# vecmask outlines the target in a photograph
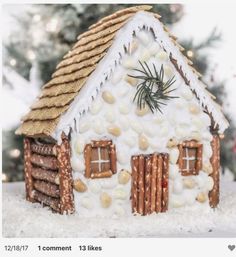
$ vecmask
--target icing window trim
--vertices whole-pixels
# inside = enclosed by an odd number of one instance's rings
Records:
[[[112,140],[93,140],[91,143],[86,145],[84,151],[85,167],[85,172],[84,176],[87,178],[93,178],[91,179],[98,178],[106,178],[110,177],[114,174],[115,174],[117,170],[116,163],[117,160],[116,155],[116,150],[115,146],[112,142]],[[99,165],[103,163],[109,162],[110,166],[110,169],[106,170],[102,170],[101,165],[97,172],[91,170],[92,169],[91,164],[95,162],[99,162]],[[109,155],[108,159],[102,160],[100,159],[101,148],[107,148],[108,150],[108,155]],[[95,158],[93,158],[93,150],[97,148],[99,159]]]
[[[178,147],[179,149],[179,156],[178,163],[181,174],[184,176],[198,175],[200,170],[202,169],[202,153],[203,145],[195,140],[192,140],[188,141],[184,141],[181,145],[180,143]],[[192,150],[190,149],[195,149],[196,151],[196,155],[195,153],[194,159],[190,159],[193,158],[189,156],[189,150]],[[194,168],[190,168],[189,163],[190,165],[190,161],[194,161],[195,163]]]

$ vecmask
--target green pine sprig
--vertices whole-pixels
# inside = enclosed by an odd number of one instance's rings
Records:
[[[164,83],[164,69],[162,64],[159,73],[153,63],[154,72],[153,73],[146,62],[143,63],[139,61],[142,69],[133,69],[138,72],[142,74],[136,76],[130,75],[128,76],[141,80],[141,82],[137,86],[137,90],[133,100],[135,102],[137,99],[137,104],[140,109],[145,107],[146,103],[151,110],[153,114],[155,110],[162,113],[161,106],[166,104],[165,102],[169,100],[178,97],[168,95],[176,89],[171,89],[171,87],[176,81],[174,76],[170,79]]]

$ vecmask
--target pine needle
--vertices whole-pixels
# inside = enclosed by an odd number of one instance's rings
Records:
[[[162,64],[159,73],[153,63],[154,75],[150,68],[146,62],[143,63],[139,61],[141,69],[133,69],[143,75],[136,75],[138,76],[130,75],[129,76],[137,79],[142,81],[137,85],[137,90],[135,95],[133,99],[134,103],[136,100],[138,108],[144,108],[146,103],[152,112],[158,111],[162,113],[161,106],[166,105],[166,101],[175,98],[179,98],[175,96],[171,96],[168,94],[172,92],[177,89],[171,89],[171,87],[176,81],[174,76],[165,82],[164,81],[164,75],[165,77],[163,65]]]

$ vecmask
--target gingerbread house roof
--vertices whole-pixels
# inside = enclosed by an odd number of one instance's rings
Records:
[[[97,68],[102,61],[105,65],[101,65],[108,70],[102,70],[102,74],[103,80],[108,77],[112,70],[114,70],[115,64],[121,56],[121,51],[124,51],[124,47],[130,44],[133,33],[146,26],[148,29],[152,29],[155,34],[161,38],[160,43],[176,62],[176,68],[181,73],[187,83],[197,96],[203,106],[207,108],[208,112],[211,113],[214,120],[222,132],[229,126],[221,111],[221,107],[213,101],[214,97],[206,89],[204,84],[199,79],[200,75],[191,65],[193,64],[180,52],[184,50],[176,41],[176,39],[159,20],[160,16],[149,11],[152,7],[147,5],[142,5],[121,10],[102,19],[90,27],[88,31],[78,36],[78,40],[70,51],[64,56],[62,61],[57,65],[56,70],[52,75],[51,80],[43,86],[41,94],[35,103],[31,106],[31,110],[27,115],[23,117],[21,126],[17,129],[16,133],[31,136],[50,136],[58,139],[61,132],[68,130],[73,118],[66,125],[62,118],[68,111],[75,113],[71,108],[75,109],[72,103],[77,99],[82,88],[85,87],[90,77],[95,76]],[[114,58],[109,58],[109,64],[107,60],[103,61],[108,53],[115,50],[113,46],[117,41],[119,37],[119,46],[123,48],[118,49]],[[120,33],[125,26],[125,30],[126,36],[120,41]],[[89,108],[81,104],[82,109],[78,110],[80,114]],[[128,28],[124,25],[132,23]],[[84,102],[89,102],[87,98]],[[101,84],[102,80],[97,82]],[[144,13],[149,15],[144,16]]]

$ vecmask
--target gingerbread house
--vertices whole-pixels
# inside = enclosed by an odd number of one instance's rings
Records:
[[[177,43],[176,39],[160,21],[160,16],[150,11],[151,6],[143,5],[122,10],[104,18],[93,25],[84,33],[78,36],[78,40],[58,65],[49,82],[43,87],[42,92],[28,114],[22,119],[22,123],[16,133],[24,135],[24,153],[26,196],[28,201],[41,203],[62,214],[76,212],[81,216],[100,216],[109,217],[139,214],[143,215],[164,212],[170,209],[185,207],[216,207],[219,201],[220,143],[220,139],[228,125],[220,106],[214,101],[215,97],[207,91],[205,84],[199,79],[201,75],[192,67],[192,62],[182,54],[183,48]]]

